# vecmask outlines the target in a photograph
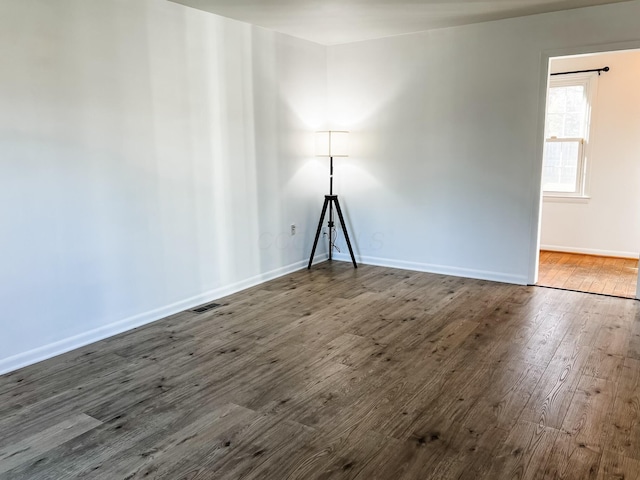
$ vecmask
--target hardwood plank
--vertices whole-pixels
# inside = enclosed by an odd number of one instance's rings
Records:
[[[640,315],[635,315],[630,323],[629,343],[628,348],[626,355],[636,360],[640,360]]]
[[[576,444],[570,434],[563,432],[559,432],[546,465],[543,478],[548,479],[572,479],[579,480],[596,479],[599,472],[599,466],[601,455],[602,454]]]
[[[92,414],[91,409],[102,404],[112,405],[116,402],[123,407],[138,403],[147,398],[156,397],[169,389],[164,374],[157,366],[144,361],[129,362],[120,372],[107,370],[105,374],[87,378],[67,377],[67,389],[57,394],[40,396],[39,400],[31,404],[17,407],[11,411],[0,416],[0,430],[3,434],[3,441],[8,443],[19,441],[26,437],[57,424],[82,411],[104,422],[105,418]]]
[[[103,424],[96,419],[84,414],[79,414],[70,418],[21,441],[0,448],[0,474],[5,473],[45,453],[70,440]]]
[[[612,424],[608,440],[609,449],[624,456],[640,461],[640,361],[634,359],[626,358],[617,387],[613,411]]]
[[[434,472],[434,467],[447,452],[446,445],[437,439],[417,437],[401,441],[393,439],[386,444],[357,474],[354,478],[358,480],[419,479],[425,478],[425,473]]]
[[[570,405],[584,365],[588,356],[588,347],[578,347],[570,345],[559,346],[558,351],[551,360],[541,380],[538,384],[522,414],[521,420],[531,422],[546,427],[560,429]]]
[[[146,458],[152,454],[154,446],[164,441],[171,435],[193,422],[225,407],[210,404],[205,406],[191,404],[187,402],[182,403],[180,409],[171,407],[169,402],[161,396],[140,403],[130,408],[79,438],[67,443],[23,466],[17,471],[13,471],[17,478],[42,479],[113,478],[134,466],[144,464]],[[219,423],[220,429],[224,432],[225,425],[224,420]],[[59,458],[64,458],[65,462],[60,462]]]
[[[514,426],[528,402],[544,372],[544,368],[523,362],[508,365],[504,368],[494,368],[489,383],[492,387],[485,392],[474,406],[474,412],[469,416],[475,421],[490,421],[490,424],[509,431]],[[469,419],[467,423],[473,423]]]
[[[518,422],[502,445],[488,464],[487,469],[480,478],[493,479],[509,478],[528,479],[537,479],[544,478],[544,469],[559,432],[555,429],[528,422]]]
[[[613,316],[606,316],[602,321],[602,325],[599,330],[596,338],[594,342],[594,348],[600,352],[609,355],[613,355],[622,356],[626,354],[628,350],[630,334],[625,322],[619,321]]]
[[[302,455],[295,470],[294,478],[350,479],[355,478],[363,471],[368,463],[377,457],[382,449],[389,444],[389,439],[384,436],[369,430],[361,424],[342,424],[333,429],[328,430],[325,434],[319,435],[309,442],[306,453]]]
[[[246,478],[251,474],[255,474],[265,462],[277,462],[284,458],[291,447],[293,438],[300,442],[311,437],[313,433],[310,429],[290,421],[268,415],[248,411],[243,413],[245,417],[241,422],[236,419],[229,422],[229,428],[222,428],[216,414],[204,417],[189,425],[152,447],[145,463],[135,462],[134,470],[123,474],[123,478],[147,478],[151,475],[157,478],[177,478],[181,476],[189,478]],[[103,478],[114,478],[114,474],[102,472]]]
[[[583,376],[578,386],[570,407],[562,425],[561,431],[558,435],[545,470],[545,478],[553,479],[560,478],[595,479],[599,472],[599,465],[602,453],[605,446],[605,435],[610,423],[615,386],[612,382],[592,377]]]
[[[590,352],[590,353],[583,370],[584,375],[616,382],[621,374],[625,359],[624,357],[605,353],[595,349]]]
[[[620,454],[607,450],[604,454],[601,461],[597,480],[640,480],[640,461],[628,458]]]

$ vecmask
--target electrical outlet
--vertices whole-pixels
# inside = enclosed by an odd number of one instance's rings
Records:
[[[290,233],[292,236],[296,234],[296,226],[295,224],[291,224],[290,231]]]

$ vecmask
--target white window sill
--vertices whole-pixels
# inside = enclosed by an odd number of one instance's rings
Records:
[[[588,196],[573,196],[563,195],[543,194],[543,201],[547,202],[564,203],[588,203],[592,197]]]

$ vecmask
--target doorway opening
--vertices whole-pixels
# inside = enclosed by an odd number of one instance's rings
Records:
[[[631,298],[638,297],[638,259],[640,252],[640,150],[637,140],[640,129],[640,94],[636,86],[640,83],[640,49],[615,51],[550,58],[545,121],[538,276],[537,285]]]

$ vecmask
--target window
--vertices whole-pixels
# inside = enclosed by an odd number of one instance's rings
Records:
[[[591,104],[591,97],[593,89],[594,75],[573,74],[555,77],[551,77],[548,94],[545,127],[545,141],[542,182],[544,195],[559,196],[586,196],[586,152],[589,135]]]

